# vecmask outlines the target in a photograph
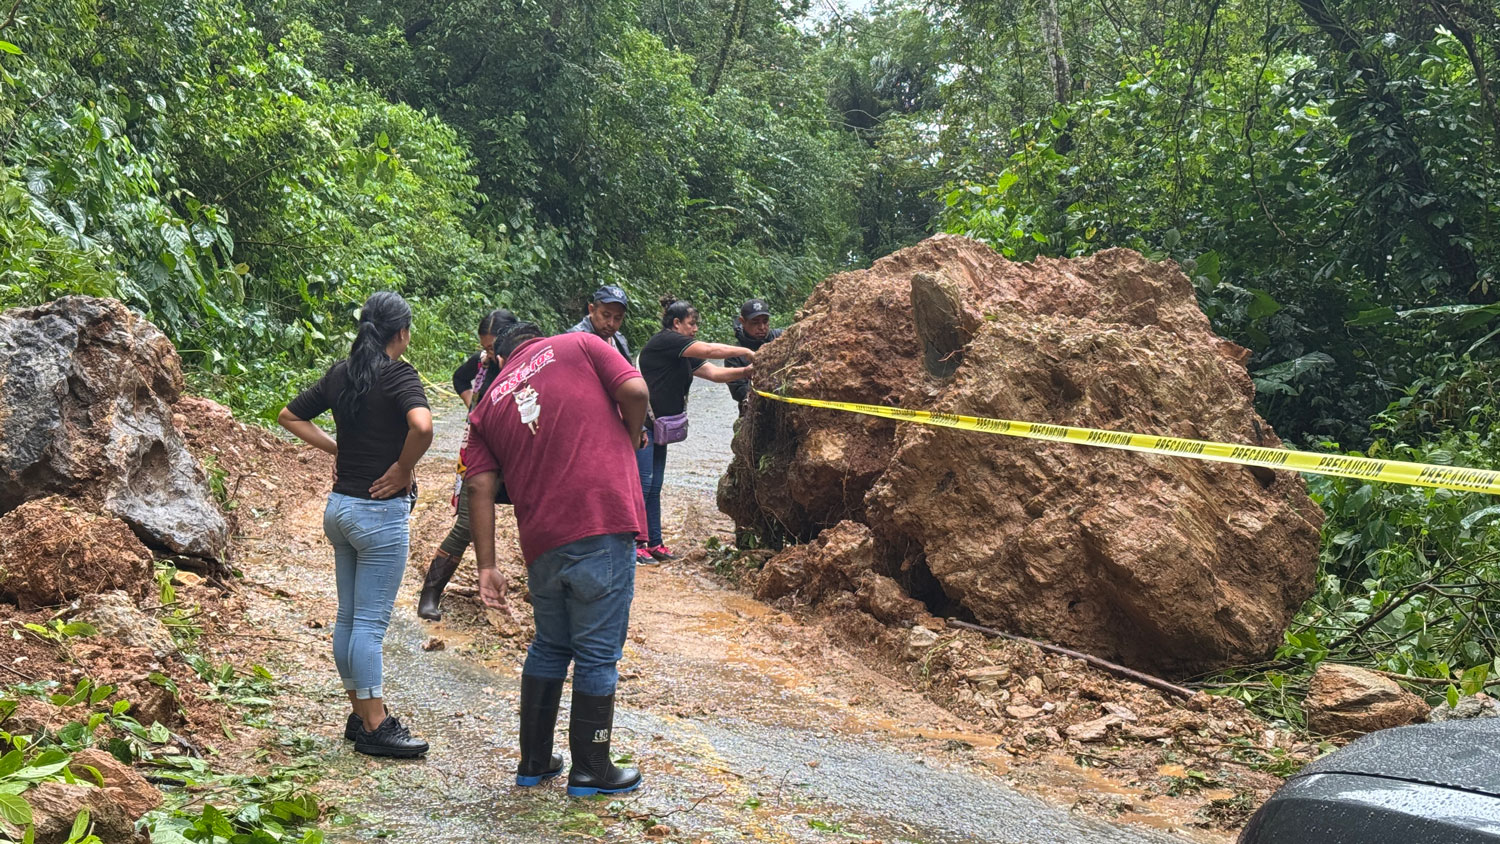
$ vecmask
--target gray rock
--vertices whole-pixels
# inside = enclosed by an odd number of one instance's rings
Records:
[[[87,596],[74,620],[88,623],[96,629],[96,636],[113,640],[125,646],[149,648],[157,658],[164,658],[177,650],[176,644],[165,625],[157,618],[139,609],[129,595],[121,591],[111,591]]]
[[[171,423],[171,404],[180,397],[183,386],[180,357],[162,332],[115,300],[71,296],[34,308],[0,312],[0,514],[12,510],[27,500],[58,494],[90,503],[129,524],[146,543],[160,551],[218,560],[228,542],[225,519],[213,500],[205,475]]]
[[[922,626],[915,626],[909,631],[905,655],[908,660],[919,660],[925,657],[930,649],[938,643],[940,637],[934,632]]]
[[[1432,722],[1500,717],[1500,702],[1484,694],[1476,694],[1471,696],[1460,698],[1456,707],[1451,707],[1445,702],[1432,709],[1427,718]]]

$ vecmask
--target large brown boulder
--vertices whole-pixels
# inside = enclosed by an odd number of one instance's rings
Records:
[[[1295,609],[1311,594],[1322,516],[1297,474],[940,429],[756,399],[736,435],[734,462],[719,487],[720,508],[766,541],[805,543],[843,519],[867,524],[873,537],[873,571],[892,576],[937,610],[962,608],[982,623],[1054,641],[1164,674],[1185,675],[1261,658],[1274,649]],[[1086,259],[1011,263],[981,243],[940,235],[876,262],[869,270],[832,276],[814,290],[793,326],[756,356],[756,388],[789,395],[933,409],[944,412],[1275,446],[1281,443],[1255,412],[1245,350],[1214,335],[1187,279],[1175,266],[1115,248]]]
[[[56,605],[83,596],[117,589],[139,598],[154,586],[152,575],[153,556],[124,522],[112,517],[94,513],[72,501],[57,496],[26,502],[0,518],[0,598],[25,608]]]
[[[1318,666],[1309,682],[1309,692],[1303,704],[1309,730],[1322,735],[1353,737],[1380,730],[1424,720],[1429,708],[1423,699],[1401,688],[1393,679],[1358,667],[1324,662]]]
[[[159,330],[115,300],[70,296],[38,307],[0,312],[0,514],[32,499],[57,494],[87,502],[129,524],[149,545],[167,552],[218,560],[227,542],[227,523],[212,497],[206,477],[172,425],[172,406],[183,390],[182,364],[170,341]]]

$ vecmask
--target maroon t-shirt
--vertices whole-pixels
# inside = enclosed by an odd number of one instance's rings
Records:
[[[517,347],[471,412],[467,478],[499,470],[514,506],[523,557],[528,564],[545,552],[587,537],[620,533],[644,535],[645,513],[634,448],[612,395],[623,382],[641,375],[614,348],[592,333],[571,333],[527,341]]]

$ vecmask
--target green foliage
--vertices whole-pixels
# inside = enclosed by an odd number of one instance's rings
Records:
[[[1439,337],[1419,337],[1418,320],[1437,321],[1440,307],[1492,302],[1500,218],[1494,212],[1500,121],[1479,84],[1463,38],[1477,39],[1478,56],[1495,47],[1500,21],[1471,16],[1465,3],[1448,12],[1357,1],[1341,3],[1332,22],[1313,15],[1321,4],[1192,3],[1168,11],[1150,2],[1126,2],[1106,26],[1075,36],[1072,97],[1059,102],[1037,83],[1011,85],[1010,68],[1049,51],[1033,17],[1009,21],[1000,3],[965,4],[955,17],[966,30],[1016,23],[1020,48],[992,74],[958,77],[943,91],[946,101],[967,104],[963,132],[976,139],[952,166],[943,226],[985,239],[1013,257],[1086,254],[1110,246],[1126,246],[1185,265],[1217,330],[1254,350],[1254,368],[1265,371],[1261,406],[1280,431],[1302,439],[1368,440],[1368,420],[1418,373]],[[1077,27],[1082,5],[1063,2],[1063,19]],[[993,48],[978,42],[954,47],[963,56]],[[1278,365],[1298,370],[1296,383],[1278,379]]]

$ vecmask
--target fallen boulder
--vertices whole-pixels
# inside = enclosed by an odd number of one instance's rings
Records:
[[[9,512],[28,500],[56,494],[87,502],[130,525],[149,546],[171,553],[216,560],[221,557],[228,540],[225,519],[214,502],[204,473],[185,447],[172,422],[172,407],[184,388],[180,360],[170,341],[156,328],[115,300],[70,296],[37,307],[0,312],[0,513]]]
[[[71,500],[55,496],[27,502],[0,517],[0,535],[6,538],[0,545],[0,598],[26,608],[55,605],[100,591],[117,590],[139,598],[152,586],[153,556],[124,522],[111,516],[95,514]]]
[[[1313,589],[1322,515],[1294,473],[935,428],[755,398],[734,438],[735,459],[719,486],[719,507],[766,543],[809,543],[843,521],[869,528],[869,571],[892,578],[935,611],[966,613],[985,625],[1053,641],[1146,670],[1179,677],[1260,659],[1275,649],[1290,618]],[[1013,263],[976,241],[941,235],[877,261],[869,270],[832,276],[815,288],[786,334],[757,353],[756,388],[786,395],[900,406],[960,414],[1274,446],[1281,442],[1253,409],[1254,389],[1243,363],[1249,352],[1214,335],[1188,280],[1177,267],[1117,248],[1083,259]],[[816,582],[789,570],[826,571],[810,548],[772,576],[807,586]]]
[[[1309,730],[1323,735],[1352,737],[1383,729],[1421,721],[1428,712],[1427,704],[1419,697],[1402,689],[1392,678],[1361,668],[1324,662],[1317,667],[1309,683],[1309,692],[1303,704]]]

